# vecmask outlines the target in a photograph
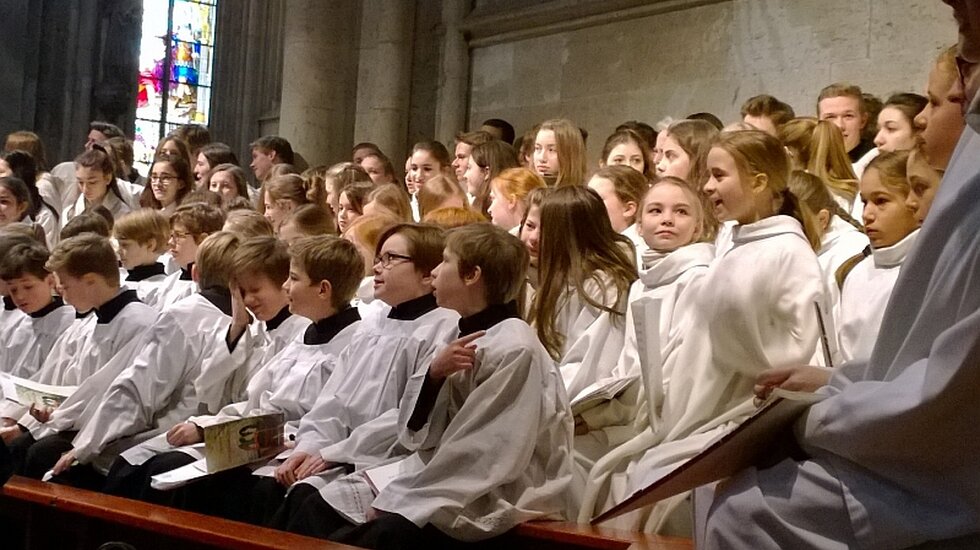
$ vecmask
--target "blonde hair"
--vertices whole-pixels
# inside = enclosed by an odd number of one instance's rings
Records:
[[[485,290],[485,297],[488,304],[503,304],[516,299],[524,286],[529,260],[529,254],[525,245],[517,238],[500,228],[488,223],[476,223],[457,228],[447,232],[445,248],[453,253],[457,259],[458,272],[461,277],[471,274],[479,266]]]
[[[541,123],[538,133],[545,130],[554,131],[559,168],[554,185],[556,187],[570,185],[586,185],[587,162],[584,139],[578,127],[571,121],[567,119],[551,119]],[[536,141],[537,134],[533,140]]]
[[[274,201],[285,200],[289,200],[298,205],[306,204],[311,202],[318,204],[323,203],[320,190],[316,185],[311,187],[310,182],[295,174],[285,174],[271,177],[264,185],[264,191],[268,198]]]
[[[602,199],[593,190],[582,186],[568,186],[554,189],[547,194],[541,204],[541,243],[538,268],[540,284],[530,310],[530,322],[535,326],[539,339],[554,359],[560,359],[566,336],[558,330],[555,320],[564,304],[566,293],[573,292],[589,305],[620,319],[625,316],[625,300],[631,284],[637,277],[632,241],[613,230]],[[597,286],[606,298],[594,299],[585,288],[589,281]],[[609,290],[616,292],[611,300]]]
[[[664,176],[656,179],[644,192],[639,203],[638,216],[642,213],[652,191],[662,185],[672,185],[680,189],[687,195],[691,202],[691,206],[697,219],[697,242],[713,242],[717,233],[717,220],[708,208],[703,194],[699,192],[690,184],[684,180],[673,176]]]
[[[285,224],[291,223],[299,232],[307,236],[322,235],[336,235],[336,224],[332,215],[323,207],[317,204],[307,204],[298,207],[291,212],[284,223]]]
[[[370,203],[374,203],[376,207],[388,215],[394,220],[400,222],[411,222],[413,219],[409,195],[400,185],[388,183],[380,185],[374,188],[366,197],[365,204]]]
[[[665,131],[667,136],[673,138],[690,159],[688,176],[684,179],[700,191],[707,181],[709,176],[706,164],[712,141],[719,133],[718,129],[710,123],[703,120],[697,120],[683,119],[672,123]]]
[[[789,190],[790,160],[783,146],[778,139],[764,132],[755,130],[723,133],[718,136],[712,145],[726,151],[734,160],[740,177],[743,181],[761,174],[766,176],[767,186],[774,199],[779,201],[780,205],[775,214],[787,215],[796,219],[802,227],[805,237],[815,251],[821,247],[821,233],[814,215],[807,206]]]
[[[313,284],[326,280],[330,282],[332,294],[331,305],[338,310],[344,310],[353,298],[358,286],[364,275],[364,261],[352,242],[334,236],[324,236],[304,237],[291,245],[289,251],[289,257],[301,267]]]
[[[830,188],[838,192],[849,200],[853,200],[857,193],[857,179],[846,151],[841,131],[830,121],[819,121],[811,116],[792,119],[778,128],[778,137],[796,159],[798,166],[824,180]]]
[[[152,241],[155,245],[154,252],[162,253],[167,249],[169,234],[171,229],[169,220],[156,209],[144,208],[126,214],[115,220],[112,231],[117,240],[132,240],[144,246]]]
[[[895,151],[891,152],[886,152],[879,155],[869,163],[865,169],[865,173],[870,170],[877,170],[882,185],[903,197],[907,197],[910,191],[910,185],[907,176],[907,167],[908,159],[912,152],[910,151]]]
[[[272,226],[268,219],[254,210],[239,209],[228,212],[223,230],[237,234],[243,238],[247,238],[261,236],[271,236],[275,234]]]
[[[323,201],[326,201],[328,197],[332,194],[334,203],[329,205],[336,213],[339,207],[337,202],[343,189],[355,183],[373,183],[370,177],[363,168],[351,162],[342,162],[333,165],[328,168],[323,175]]]
[[[468,205],[468,201],[465,193],[459,184],[446,175],[439,174],[428,179],[420,188],[417,192],[416,196],[419,208],[419,214],[423,218],[430,212],[440,207],[447,201],[453,199],[457,199],[461,201],[463,205]]]
[[[194,266],[198,274],[198,287],[203,290],[216,287],[228,289],[229,283],[235,272],[234,256],[241,242],[239,236],[229,232],[220,231],[206,237],[198,248]]]
[[[364,258],[366,267],[373,264],[373,257],[374,253],[377,248],[380,237],[387,229],[398,223],[393,220],[383,215],[370,214],[359,217],[352,222],[343,233],[342,237],[349,240],[355,240],[363,246],[369,255],[369,257]],[[366,272],[370,273],[370,269]]]
[[[824,181],[820,177],[802,170],[793,170],[788,183],[789,190],[806,204],[815,215],[822,210],[826,210],[831,214],[847,222],[859,230],[863,230],[862,225],[841,207],[833,197]]]
[[[45,264],[45,269],[49,272],[64,271],[73,277],[79,278],[88,273],[93,273],[105,279],[108,284],[113,287],[118,287],[120,283],[120,274],[117,262],[117,256],[109,239],[92,233],[84,233],[79,235],[60,241],[51,252]]]
[[[289,256],[286,243],[272,236],[258,236],[242,240],[233,255],[232,262],[235,273],[240,274],[247,273],[251,275],[259,274],[264,276],[275,284],[282,285],[288,277],[289,265]]]
[[[473,209],[456,207],[443,207],[432,211],[425,215],[423,222],[437,226],[447,230],[456,228],[471,224],[483,222],[487,221],[486,217],[479,212]]]

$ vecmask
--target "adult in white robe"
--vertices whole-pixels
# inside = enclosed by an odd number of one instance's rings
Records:
[[[797,425],[798,442],[811,458],[800,462],[785,460],[766,470],[751,468],[729,481],[713,499],[711,488],[700,488],[697,497],[697,541],[704,548],[850,548],[903,548],[932,541],[974,536],[960,547],[977,546],[980,521],[980,473],[975,462],[980,453],[980,409],[976,405],[976,390],[980,385],[980,296],[977,270],[980,261],[980,157],[980,117],[966,118],[972,125],[964,130],[919,236],[898,277],[870,360],[842,365],[823,390],[829,397],[813,406]],[[968,113],[980,113],[976,99]]]

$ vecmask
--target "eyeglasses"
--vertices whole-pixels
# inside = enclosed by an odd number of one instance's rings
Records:
[[[166,184],[172,183],[177,180],[177,176],[165,175],[151,175],[147,178],[151,183],[160,182]]]
[[[394,260],[400,260],[410,262],[414,260],[410,256],[389,252],[384,253],[375,257],[375,265],[380,264],[385,269],[391,269]]]
[[[193,235],[192,233],[188,232],[184,232],[172,231],[168,239],[175,242],[184,239]]]

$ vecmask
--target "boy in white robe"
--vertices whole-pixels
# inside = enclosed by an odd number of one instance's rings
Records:
[[[57,278],[59,291],[65,300],[77,310],[92,312],[75,323],[57,342],[49,360],[36,378],[46,384],[78,386],[88,379],[130,342],[140,338],[142,334],[156,319],[157,312],[139,301],[134,291],[120,287],[119,273],[116,267],[116,254],[108,239],[91,233],[86,233],[61,241],[52,252],[46,266]],[[3,439],[11,442],[17,473],[24,473],[23,468],[28,453],[35,441],[30,431],[47,421],[53,410],[32,410],[20,418],[17,425],[0,429]],[[43,452],[43,446],[34,452]]]
[[[218,233],[209,237],[200,247],[194,269],[201,291],[164,309],[153,325],[145,332],[134,360],[113,380],[90,418],[79,431],[71,446],[51,469],[57,482],[98,489],[104,482],[104,472],[120,452],[169,428],[199,410],[198,379],[207,375],[201,367],[217,345],[224,345],[219,336],[225,333],[230,323],[231,298],[227,286],[232,270],[232,256],[239,243],[238,237],[228,233]],[[214,384],[223,384],[224,380],[213,380]]]
[[[156,291],[147,295],[147,304],[160,310],[194,293],[196,289],[192,276],[192,268],[199,246],[208,235],[222,230],[225,216],[220,209],[201,203],[192,203],[178,208],[170,217],[171,229],[169,239],[170,251],[176,263],[180,266],[180,270],[168,275]]]
[[[352,243],[330,236],[304,238],[294,243],[287,254],[284,243],[272,237],[257,237],[245,242],[235,254],[238,277],[251,311],[266,318],[275,305],[263,302],[250,280],[242,278],[243,268],[251,268],[253,276],[260,275],[269,283],[277,274],[280,256],[285,258],[287,273],[279,290],[288,300],[287,308],[296,313],[295,317],[307,320],[303,333],[295,333],[284,349],[264,361],[255,377],[249,383],[246,399],[226,406],[214,415],[194,416],[151,440],[122,454],[109,473],[105,491],[118,495],[169,504],[204,512],[218,505],[217,501],[250,476],[252,468],[246,467],[222,473],[197,482],[186,490],[156,491],[149,486],[152,476],[205,458],[200,447],[203,427],[247,416],[281,412],[289,423],[297,422],[311,408],[325,382],[333,371],[338,357],[346,348],[361,320],[357,310],[349,304],[358,283],[363,261]],[[146,450],[157,454],[169,445],[174,450],[155,455],[138,467],[126,462],[132,452]],[[229,339],[237,339],[244,331],[239,326],[237,336],[230,332]],[[263,265],[262,258],[271,258],[271,265]]]
[[[118,246],[119,259],[125,274],[125,287],[136,290],[140,299],[145,303],[154,301],[166,276],[164,263],[159,262],[160,255],[166,250],[170,234],[170,222],[159,212],[152,209],[142,209],[130,213],[115,221],[112,230]]]
[[[533,331],[519,316],[515,299],[525,279],[528,251],[516,238],[489,224],[477,224],[456,229],[449,236],[442,262],[436,270],[434,285],[439,303],[460,313],[459,338],[444,348],[426,370],[414,376],[400,408],[401,444],[413,452],[400,473],[376,495],[357,473],[335,482],[346,487],[335,495],[358,495],[367,500],[332,498],[327,504],[318,493],[290,510],[288,529],[370,548],[456,547],[460,542],[492,539],[526,520],[565,518],[572,468],[571,449],[573,425],[561,375]]]
[[[976,406],[976,389],[980,384],[980,296],[976,284],[980,262],[980,209],[976,198],[980,192],[980,106],[976,92],[980,84],[980,3],[950,1],[961,30],[960,55],[973,66],[973,78],[966,81],[967,97],[974,98],[967,113],[967,124],[926,220],[893,290],[897,299],[889,302],[870,360],[842,365],[822,391],[829,397],[812,406],[796,427],[795,436],[809,458],[801,461],[785,460],[768,469],[751,468],[716,489],[700,488],[696,498],[697,542],[703,548],[906,548],[933,541],[932,547],[953,547],[949,540],[959,538],[959,548],[975,547],[980,539],[980,474],[975,463],[980,451],[980,410]]]
[[[25,348],[30,335],[29,331],[16,330],[17,326],[29,318],[24,312],[17,308],[7,289],[7,285],[0,278],[0,294],[4,306],[0,310],[0,365],[5,364],[8,357],[18,353]],[[12,233],[4,231],[0,236],[0,258],[6,257],[10,249],[19,244],[29,244],[36,240],[26,234]]]
[[[0,371],[22,378],[30,378],[39,371],[58,338],[74,321],[74,310],[65,304],[61,298],[53,295],[55,283],[53,275],[44,267],[50,254],[43,245],[37,242],[13,246],[0,261],[0,277],[6,285],[9,295],[16,306],[29,317],[12,329],[25,334],[8,336],[9,340],[23,342],[23,347],[5,349]]]

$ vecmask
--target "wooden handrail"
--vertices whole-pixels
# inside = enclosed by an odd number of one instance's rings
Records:
[[[655,535],[639,532],[624,531],[607,527],[556,521],[544,521],[540,522],[527,522],[515,528],[512,532],[512,536],[525,541],[532,540],[548,541],[573,547],[612,550],[690,550],[694,547],[690,539]]]

